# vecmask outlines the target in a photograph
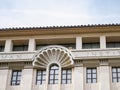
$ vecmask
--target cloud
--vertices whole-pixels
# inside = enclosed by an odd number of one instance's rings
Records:
[[[64,25],[75,25],[86,24],[110,23],[112,22],[116,23],[120,22],[120,14],[118,13],[101,14],[101,12],[96,14],[93,9],[94,8],[96,8],[96,11],[99,6],[93,5],[94,2],[95,4],[95,0],[43,0],[34,0],[36,1],[30,0],[20,0],[22,1],[15,0],[10,1],[12,2],[7,2],[8,7],[5,6],[7,5],[1,5],[0,8],[0,28],[9,27],[27,27],[38,26],[42,26],[59,25],[57,26]]]

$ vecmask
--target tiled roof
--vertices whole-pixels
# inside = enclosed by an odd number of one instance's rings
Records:
[[[82,25],[78,25],[64,26],[50,26],[36,27],[19,27],[5,28],[0,28],[0,30],[24,30],[37,29],[50,29],[63,28],[77,28],[90,27],[98,27],[111,26],[120,26],[120,23],[114,23],[112,24],[94,24]]]

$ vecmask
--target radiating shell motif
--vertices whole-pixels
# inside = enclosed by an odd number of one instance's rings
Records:
[[[61,67],[65,68],[63,67],[68,67],[73,66],[74,62],[73,61],[73,57],[70,51],[66,48],[62,46],[52,45],[54,46],[48,46],[43,48],[39,50],[38,51],[34,56],[33,59],[33,66],[42,68],[46,68],[49,63],[54,62],[52,63],[57,62],[61,65]]]

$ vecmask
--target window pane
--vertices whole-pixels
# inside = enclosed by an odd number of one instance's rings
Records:
[[[117,77],[117,73],[113,73],[113,77]]]
[[[91,83],[91,79],[87,79],[87,83]]]
[[[62,84],[66,84],[66,80],[62,80]]]
[[[71,80],[67,80],[67,83],[70,84],[71,82]]]
[[[92,74],[94,75],[91,77],[96,78],[96,74]]]
[[[66,79],[66,75],[62,75],[62,79]]]
[[[67,78],[70,79],[71,79],[71,75],[68,75]]]
[[[66,74],[66,70],[62,70],[62,73],[65,74]]]
[[[58,84],[58,80],[55,80],[55,84]]]
[[[91,74],[87,74],[87,78],[91,78]]]
[[[54,79],[54,75],[52,75],[51,74],[50,79]]]
[[[20,80],[21,80],[21,79],[20,75],[17,79]]]
[[[120,82],[120,78],[118,78],[118,82]]]
[[[91,69],[87,69],[87,73],[91,73]]]
[[[117,82],[117,78],[113,78],[113,82]]]
[[[96,73],[96,69],[92,69],[92,73]]]
[[[120,68],[118,68],[117,71],[120,72]]]
[[[51,69],[50,74],[54,74],[54,70],[52,70]]]
[[[116,68],[114,68],[113,67],[112,72],[116,72]]]
[[[93,79],[93,83],[96,83],[96,79]]]

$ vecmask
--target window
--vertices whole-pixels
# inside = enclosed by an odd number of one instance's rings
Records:
[[[70,74],[72,74],[71,69],[63,69],[62,72],[62,84],[70,84],[71,82],[72,75]]]
[[[120,67],[113,67],[112,70],[112,82],[120,82]]]
[[[87,69],[86,73],[87,71],[86,75],[87,83],[96,83],[97,81],[97,72],[96,68],[87,68]]]
[[[69,44],[58,44],[61,45],[69,49],[75,49],[76,48],[74,43],[69,43],[71,44],[67,43]]]
[[[36,79],[36,83],[37,85],[42,84],[46,83],[45,82],[46,75],[46,71],[44,70],[37,70]]]
[[[28,50],[28,46],[26,45],[16,45],[14,46],[13,47],[13,51],[27,51]]]
[[[58,79],[59,71],[59,67],[57,65],[53,65],[50,67],[49,76],[49,84],[58,84]]]
[[[100,48],[100,44],[98,43],[83,43],[83,49],[89,49]]]
[[[4,46],[0,46],[0,52],[3,52],[4,50]]]
[[[11,80],[11,85],[20,85],[21,77],[21,70],[13,70]]]
[[[107,42],[106,47],[109,48],[119,48],[120,46],[120,42]]]

